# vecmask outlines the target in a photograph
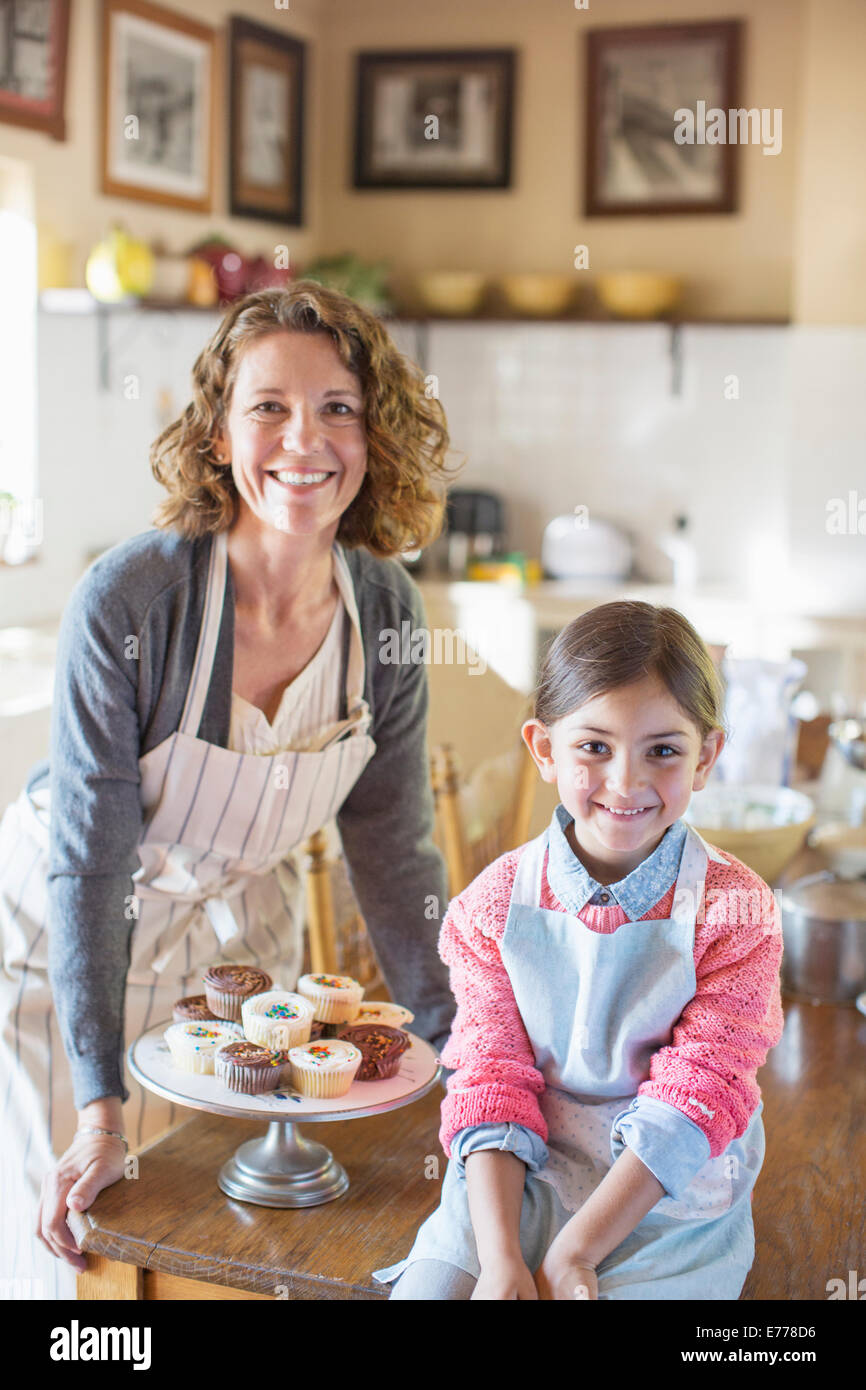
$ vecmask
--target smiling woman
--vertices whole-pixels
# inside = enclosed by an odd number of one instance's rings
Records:
[[[426,397],[421,371],[399,353],[379,321],[343,295],[302,281],[283,291],[258,293],[232,307],[193,366],[191,404],[152,446],[151,467],[168,492],[153,529],[110,549],[80,579],[64,612],[59,643],[50,759],[31,771],[26,787],[0,823],[0,916],[5,970],[0,985],[0,1100],[4,1132],[20,1138],[3,1149],[1,1225],[23,1275],[40,1281],[45,1296],[69,1296],[73,1268],[84,1266],[65,1218],[123,1175],[124,1143],[139,1146],[174,1120],[171,1106],[123,1079],[124,1047],[197,990],[212,964],[249,964],[291,991],[301,970],[303,899],[298,850],[316,829],[336,821],[355,893],[391,996],[415,1015],[414,1032],[440,1047],[448,1032],[454,1005],[435,945],[447,896],[444,864],[432,841],[433,809],[426,750],[426,666],[379,660],[380,632],[427,626],[418,591],[396,555],[431,540],[441,523],[448,437],[441,405]]]
[[[367,448],[366,473],[356,499],[341,517],[336,538],[345,545],[363,545],[374,554],[388,556],[428,544],[441,528],[442,488],[449,475],[444,459],[449,439],[440,402],[426,397],[421,371],[401,355],[378,320],[347,297],[311,282],[299,282],[279,295],[267,290],[235,304],[193,367],[193,398],[182,416],[156,439],[150,455],[154,474],[171,494],[157,514],[157,521],[191,537],[223,528],[234,518],[239,492],[235,477],[220,455],[234,391],[251,345],[277,332],[323,334],[333,346],[338,379],[334,384],[335,400],[349,400],[341,394],[346,386],[363,398],[363,423]],[[262,390],[256,399],[264,414],[285,412],[286,401],[267,401],[275,381],[255,379]],[[275,349],[278,385],[286,385],[294,363]],[[252,364],[241,378],[241,389],[253,383]],[[256,366],[271,366],[271,352],[256,357]]]

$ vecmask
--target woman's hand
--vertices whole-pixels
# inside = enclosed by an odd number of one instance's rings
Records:
[[[69,1147],[43,1179],[36,1233],[50,1252],[82,1273],[86,1268],[86,1258],[79,1250],[67,1222],[67,1209],[82,1211],[87,1209],[101,1190],[123,1177],[126,1148],[122,1140],[108,1135],[77,1134]]]
[[[585,1255],[561,1238],[567,1230],[567,1226],[551,1244],[535,1277],[535,1282],[539,1299],[546,1301],[569,1301],[580,1299],[596,1301],[598,1297],[598,1282],[593,1263],[587,1263]]]
[[[516,1254],[496,1261],[493,1265],[483,1268],[470,1299],[485,1300],[538,1300],[538,1293],[533,1276],[520,1255]]]

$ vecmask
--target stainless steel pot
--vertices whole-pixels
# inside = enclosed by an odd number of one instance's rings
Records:
[[[783,992],[790,997],[814,1003],[852,1003],[866,987],[866,878],[845,878],[829,869],[796,880],[779,892],[784,946],[781,973]]]

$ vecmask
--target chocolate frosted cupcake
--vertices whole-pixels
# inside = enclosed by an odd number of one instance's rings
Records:
[[[273,979],[264,971],[254,966],[242,964],[218,964],[209,968],[203,979],[207,1004],[217,1018],[226,1019],[242,1023],[242,1004],[253,995],[272,989]]]
[[[205,994],[190,996],[177,1000],[173,1007],[173,1022],[178,1023],[190,1021],[216,1021],[216,1016],[208,1006]]]
[[[248,1094],[257,1094],[277,1089],[287,1062],[286,1053],[274,1051],[244,1039],[219,1048],[214,1059],[214,1071],[217,1078],[232,1091]]]
[[[338,1037],[355,1045],[362,1052],[362,1061],[355,1078],[359,1081],[384,1079],[393,1076],[397,1071],[401,1056],[410,1045],[410,1041],[406,1034],[399,1030],[382,1024],[351,1025],[342,1029]]]

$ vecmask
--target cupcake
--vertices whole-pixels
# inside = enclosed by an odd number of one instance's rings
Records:
[[[362,1061],[362,1053],[353,1043],[340,1039],[311,1042],[290,1049],[289,1056],[293,1084],[302,1095],[317,1098],[330,1098],[344,1095],[349,1089]]]
[[[351,1020],[363,996],[363,986],[349,976],[305,974],[297,982],[297,991],[313,1005],[315,1017],[323,1023],[343,1023]]]
[[[178,1023],[188,1021],[216,1021],[216,1015],[209,1009],[205,995],[190,996],[177,1000],[173,1007],[173,1022]]]
[[[273,982],[270,976],[258,967],[242,964],[218,964],[209,968],[203,979],[207,1004],[217,1018],[223,1018],[240,1023],[242,1019],[241,1009],[243,1004],[248,998],[272,988]]]
[[[255,995],[243,1003],[242,1012],[244,1035],[251,1041],[272,1049],[286,1051],[290,1048],[310,1040],[310,1032],[313,1021],[313,1005],[301,995],[286,991],[274,990]]]
[[[401,1057],[410,1044],[408,1036],[399,1030],[382,1024],[353,1025],[341,1030],[340,1038],[354,1044],[362,1052],[362,1061],[357,1073],[357,1081],[380,1080],[393,1076],[397,1071]]]
[[[382,1024],[391,1028],[400,1029],[413,1021],[414,1015],[411,1011],[400,1005],[385,1001],[363,1001],[358,1007],[357,1011],[351,1021],[351,1025],[376,1024]]]
[[[218,1049],[214,1061],[214,1071],[217,1078],[230,1090],[247,1094],[256,1094],[276,1090],[282,1078],[287,1059],[283,1051],[270,1049],[248,1040],[231,1041]]]
[[[214,1057],[220,1047],[237,1040],[234,1031],[217,1022],[203,1021],[187,1021],[172,1024],[165,1030],[164,1037],[169,1047],[174,1065],[186,1071],[198,1074],[212,1074],[214,1070]]]

